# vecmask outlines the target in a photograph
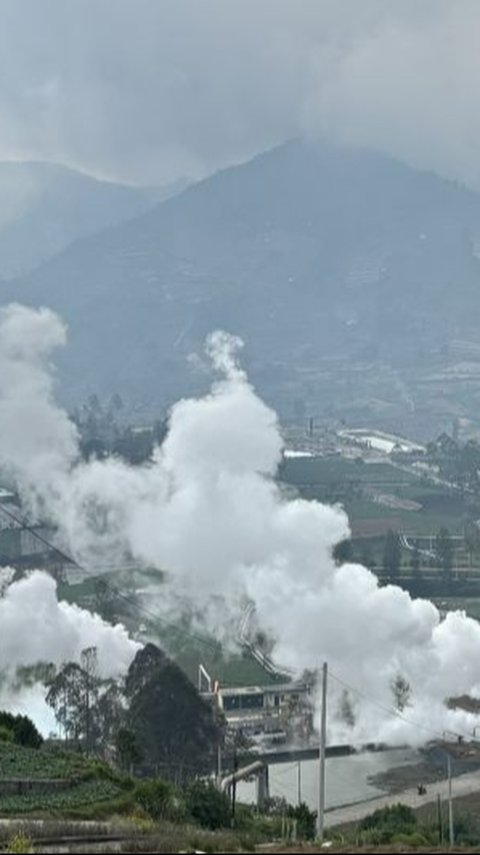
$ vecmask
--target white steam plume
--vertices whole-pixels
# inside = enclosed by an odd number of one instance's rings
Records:
[[[342,733],[343,724],[335,725],[337,738],[420,742],[446,728],[471,729],[472,721],[468,714],[446,710],[444,698],[466,692],[477,696],[480,691],[480,625],[458,612],[442,621],[436,608],[429,601],[415,600],[394,585],[380,588],[374,575],[359,565],[336,566],[332,558],[333,546],[350,532],[344,511],[312,501],[286,499],[274,480],[283,447],[275,414],[258,398],[234,359],[239,342],[219,332],[209,338],[208,350],[222,376],[205,398],[181,401],[172,409],[168,437],[150,465],[134,469],[115,459],[87,464],[76,463],[75,433],[53,401],[47,359],[50,348],[58,344],[63,326],[53,314],[10,306],[0,322],[0,359],[7,357],[16,382],[5,402],[5,371],[0,372],[0,454],[26,497],[40,496],[77,556],[84,558],[114,547],[169,572],[176,594],[189,596],[206,611],[214,595],[220,595],[225,613],[233,613],[246,598],[254,600],[260,625],[274,636],[276,660],[299,671],[328,660],[333,671],[366,694],[354,699],[357,719],[354,735]],[[399,672],[411,685],[414,697],[405,717],[424,726],[417,728],[384,712],[370,700],[392,706],[390,683]],[[15,349],[8,342],[12,327],[29,341]],[[6,451],[14,448],[16,431],[21,431],[27,455]],[[22,426],[16,423],[24,411],[25,396],[29,399],[29,421]],[[46,454],[52,465],[42,464]]]
[[[52,663],[58,667],[66,661],[79,661],[81,653],[85,648],[95,646],[98,652],[98,670],[101,677],[118,677],[124,674],[140,645],[130,639],[126,631],[121,625],[111,626],[98,616],[76,606],[57,600],[55,581],[46,572],[34,571],[17,581],[13,581],[14,572],[8,568],[1,568],[0,575],[0,707],[30,715],[43,732],[47,733],[55,727],[53,717],[44,700],[44,692],[37,686],[24,686],[17,678],[17,669],[41,663]]]
[[[95,615],[72,604],[57,601],[55,581],[45,572],[33,571],[15,583],[11,581],[4,586],[0,600],[0,624],[1,628],[0,659],[0,672],[13,673],[16,668],[42,662],[61,665],[63,661],[78,661],[82,650],[90,646],[97,646],[99,674],[104,677],[124,674],[139,645],[132,641],[124,628],[119,624],[114,627]],[[0,577],[9,574],[8,568],[0,570]]]

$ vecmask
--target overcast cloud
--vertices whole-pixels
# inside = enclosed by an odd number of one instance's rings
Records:
[[[56,160],[99,174],[136,182],[164,182],[184,174],[199,176],[247,157],[293,135],[316,135],[369,145],[480,188],[480,2],[476,0],[0,0],[0,159],[23,158]]]

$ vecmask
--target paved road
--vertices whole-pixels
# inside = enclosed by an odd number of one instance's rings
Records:
[[[325,824],[327,828],[361,820],[375,810],[396,804],[400,802],[415,809],[422,806],[436,801],[438,793],[442,799],[446,799],[448,795],[448,780],[427,784],[427,795],[418,796],[417,788],[406,790],[392,795],[370,799],[368,801],[327,811],[325,817]],[[472,794],[480,791],[480,770],[452,778],[452,792],[453,798]]]

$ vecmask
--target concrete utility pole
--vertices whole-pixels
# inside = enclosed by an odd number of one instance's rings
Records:
[[[327,688],[328,666],[325,661],[322,670],[322,694],[321,717],[319,756],[319,778],[318,801],[317,830],[317,836],[321,842],[324,836],[325,789],[326,730],[327,700]]]
[[[452,781],[451,762],[451,758],[449,754],[447,759],[448,777],[448,808],[449,830],[449,843],[451,847],[454,845],[454,835],[453,814],[452,791]]]
[[[442,812],[442,808],[440,794],[437,794],[437,814],[438,824],[439,840],[440,846],[443,842],[443,829]]]

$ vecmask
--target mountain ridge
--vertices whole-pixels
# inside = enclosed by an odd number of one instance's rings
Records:
[[[469,378],[464,387],[424,397],[428,374],[443,374],[459,363],[450,342],[479,340],[480,238],[480,196],[464,187],[370,151],[290,141],[247,162],[215,174],[126,223],[79,241],[4,291],[5,296],[49,305],[61,312],[71,327],[70,349],[61,358],[61,378],[73,397],[116,390],[139,407],[166,406],[180,395],[203,390],[208,379],[200,357],[203,339],[213,328],[222,327],[246,339],[245,360],[254,381],[285,419],[306,412],[336,419],[343,413],[358,424],[375,421],[387,428],[401,419],[405,429],[420,435],[429,414],[434,426],[445,426],[453,417],[480,418],[480,380]],[[125,342],[130,342],[129,359],[125,365]]]

